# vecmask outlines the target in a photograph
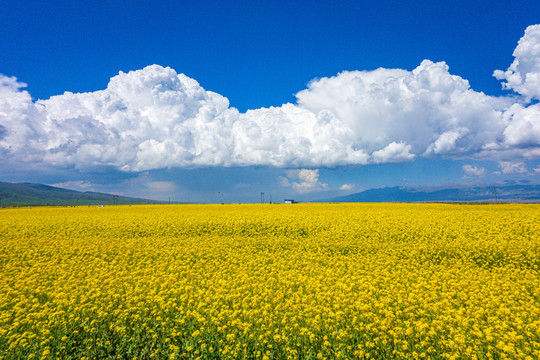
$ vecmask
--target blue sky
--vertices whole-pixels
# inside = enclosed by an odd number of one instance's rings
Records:
[[[380,186],[488,183],[522,179],[538,183],[540,178],[539,84],[533,80],[540,75],[537,28],[527,28],[540,22],[539,1],[420,1],[398,2],[261,1],[245,2],[193,1],[135,1],[79,2],[12,1],[2,4],[0,42],[0,181],[52,183],[81,190],[104,191],[174,201],[257,201],[262,190],[275,201],[290,197],[306,200],[346,194]]]

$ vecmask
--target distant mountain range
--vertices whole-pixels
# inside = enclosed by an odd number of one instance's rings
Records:
[[[486,185],[478,186],[468,185],[457,186],[453,187],[449,186],[443,188],[425,187],[390,187],[370,189],[365,191],[345,196],[322,200],[324,202],[494,202],[496,192],[497,201],[504,202],[540,202],[540,185],[536,184],[528,184],[507,182],[502,184]]]
[[[120,205],[133,204],[154,204],[163,202],[153,200],[118,196],[115,201],[114,196],[116,195],[96,192],[82,192],[40,184],[28,183],[14,183],[0,182],[0,206],[33,205],[31,206],[50,205],[111,205],[115,202]]]
[[[349,195],[320,200],[320,202],[495,202],[495,191],[498,202],[540,202],[540,185],[520,182],[509,182],[499,184],[485,185],[463,185],[434,187],[430,186],[413,186],[376,188]],[[30,183],[14,183],[0,182],[0,207],[11,206],[73,205],[112,205],[115,201],[113,194],[94,192],[83,192],[46,185]],[[121,205],[134,204],[161,204],[166,202],[147,199],[118,196],[116,203]]]

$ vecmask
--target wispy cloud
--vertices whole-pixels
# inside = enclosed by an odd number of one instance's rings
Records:
[[[528,171],[524,162],[501,161],[500,161],[499,164],[502,173],[507,174],[523,174],[528,173]]]
[[[157,192],[159,193],[166,192],[170,192],[176,190],[176,185],[174,182],[168,181],[150,181],[145,184],[146,187],[153,192]]]
[[[59,183],[49,184],[51,186],[80,191],[96,191],[95,189],[95,185],[88,181],[80,180],[78,181],[73,181],[63,182]]]
[[[478,166],[471,165],[467,164],[468,165],[463,165],[462,168],[464,171],[466,176],[484,176],[486,172],[485,169],[485,168]]]

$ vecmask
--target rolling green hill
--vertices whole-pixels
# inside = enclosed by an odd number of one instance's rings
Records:
[[[33,206],[56,205],[113,205],[113,194],[100,193],[96,192],[82,192],[56,187],[41,184],[25,183],[14,183],[0,182],[0,206],[4,207],[9,206]],[[152,200],[119,196],[117,202],[120,205],[133,204],[154,204],[163,202]]]

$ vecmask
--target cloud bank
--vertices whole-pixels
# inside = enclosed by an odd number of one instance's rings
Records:
[[[467,80],[451,74],[446,63],[425,60],[413,71],[380,68],[372,71],[344,71],[335,76],[312,80],[305,89],[296,94],[297,104],[288,103],[279,107],[261,108],[241,113],[230,105],[226,97],[201,87],[198,82],[170,68],[154,65],[112,77],[105,90],[88,93],[67,93],[44,100],[33,101],[24,84],[11,77],[0,75],[0,159],[21,162],[42,162],[55,166],[83,168],[97,166],[112,166],[125,171],[141,171],[171,167],[247,166],[256,165],[283,167],[314,167],[411,161],[418,157],[447,156],[475,157],[482,156],[511,157],[510,161],[521,157],[540,158],[540,63],[540,25],[528,26],[513,54],[514,60],[506,71],[495,70],[494,76],[503,81],[503,87],[517,94],[505,97],[494,97],[472,90]]]

